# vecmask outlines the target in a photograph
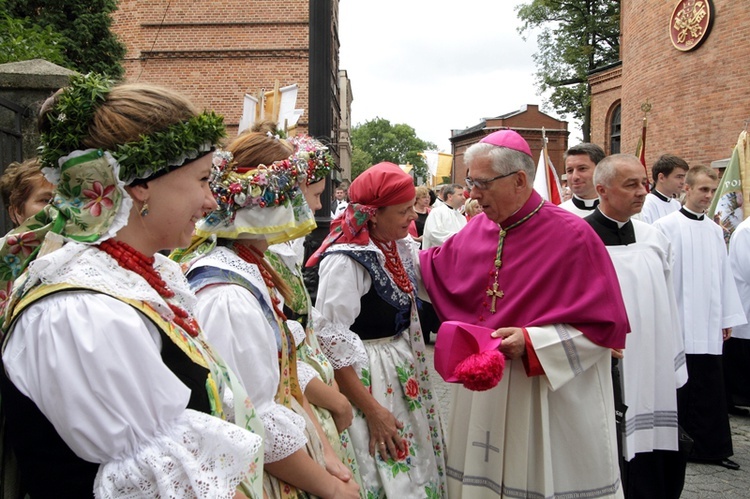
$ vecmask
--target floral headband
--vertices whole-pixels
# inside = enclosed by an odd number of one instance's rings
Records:
[[[306,173],[306,181],[307,185],[313,184],[322,180],[329,174],[334,165],[334,160],[327,147],[317,140],[307,135],[299,135],[287,140],[295,147],[295,152],[290,158],[291,161],[297,163],[298,167],[301,171]]]
[[[204,226],[209,227],[215,227],[223,225],[231,225],[234,221],[239,209],[257,207],[261,208],[287,205],[298,189],[298,182],[301,175],[297,165],[287,159],[274,162],[270,166],[260,165],[256,168],[242,173],[238,171],[239,165],[233,161],[233,156],[231,152],[218,150],[214,154],[210,185],[219,208],[204,218]]]
[[[223,118],[212,112],[204,112],[183,122],[176,123],[163,130],[141,135],[140,140],[118,146],[117,150],[108,151],[120,166],[120,177],[127,185],[138,179],[145,179],[162,172],[166,173],[186,163],[211,150],[217,141],[226,135]],[[41,135],[40,157],[46,174],[56,180],[55,173],[49,171],[61,168],[59,160],[77,150],[85,149],[82,143],[97,109],[106,99],[114,83],[102,75],[90,73],[86,75],[75,75],[71,77],[69,86],[62,91],[52,109],[48,111],[48,128]]]

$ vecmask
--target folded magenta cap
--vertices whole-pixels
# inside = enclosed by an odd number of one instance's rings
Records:
[[[479,143],[488,143],[496,146],[509,148],[527,154],[528,156],[532,156],[530,147],[525,139],[518,133],[512,130],[499,130],[488,135],[481,139]]]
[[[446,382],[457,383],[462,383],[469,389],[480,391],[494,387],[501,379],[505,361],[503,356],[498,349],[503,339],[491,337],[494,329],[457,321],[446,321],[441,324],[435,345],[434,356],[434,365],[437,372]]]

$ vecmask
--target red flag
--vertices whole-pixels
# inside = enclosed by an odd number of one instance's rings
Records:
[[[534,181],[534,189],[541,195],[543,199],[547,200],[556,205],[561,204],[562,200],[560,183],[555,169],[549,157],[547,150],[547,141],[543,131],[543,141],[544,145],[540,155]]]

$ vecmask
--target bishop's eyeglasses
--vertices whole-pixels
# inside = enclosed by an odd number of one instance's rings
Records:
[[[508,177],[509,176],[518,173],[519,169],[511,172],[488,179],[473,179],[469,177],[465,177],[465,184],[469,189],[476,188],[480,190],[485,190],[490,187],[490,183],[496,180]]]

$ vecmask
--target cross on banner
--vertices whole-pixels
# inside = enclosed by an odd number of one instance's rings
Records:
[[[472,442],[472,446],[483,448],[485,449],[485,455],[484,462],[488,462],[489,455],[489,451],[491,450],[499,453],[499,448],[490,445],[490,433],[488,430],[486,433],[486,439],[485,443],[479,442]]]

